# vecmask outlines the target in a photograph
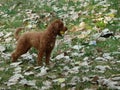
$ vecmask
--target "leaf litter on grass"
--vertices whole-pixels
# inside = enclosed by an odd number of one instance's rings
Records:
[[[80,0],[70,1],[64,1],[67,3],[62,4],[61,0],[55,4],[56,0],[47,2],[44,0],[38,2],[36,1],[31,5],[32,0],[28,2],[28,5],[33,6],[33,8],[27,8],[27,6],[24,10],[21,6],[26,4],[20,4],[19,9],[14,7],[15,4],[5,11],[1,9],[0,14],[2,17],[0,23],[0,41],[3,43],[0,43],[0,58],[2,62],[0,62],[1,65],[5,62],[1,59],[10,60],[10,53],[7,48],[8,43],[10,43],[12,47],[10,48],[14,48],[13,42],[16,42],[13,40],[12,33],[16,26],[22,25],[15,25],[11,22],[18,21],[22,22],[25,27],[33,30],[39,27],[37,25],[45,26],[52,20],[55,15],[58,17],[62,17],[69,29],[65,36],[62,40],[57,40],[55,48],[53,52],[52,62],[56,64],[52,67],[45,67],[47,66],[33,68],[28,66],[32,63],[26,63],[20,59],[31,61],[35,61],[36,54],[34,55],[28,52],[28,53],[22,56],[19,60],[21,60],[20,62],[13,63],[9,65],[7,64],[8,71],[12,69],[12,75],[10,74],[6,79],[1,82],[3,86],[7,84],[8,87],[13,87],[17,84],[19,89],[19,84],[22,86],[30,86],[31,88],[43,90],[50,89],[60,86],[60,88],[72,89],[95,90],[99,89],[99,87],[111,89],[120,89],[120,83],[119,85],[120,79],[119,73],[120,67],[115,64],[120,62],[119,57],[119,49],[114,50],[111,53],[109,50],[110,43],[109,39],[113,40],[111,41],[119,40],[119,28],[112,32],[110,27],[108,27],[110,23],[110,25],[114,26],[115,20],[119,18],[116,17],[117,10],[110,8],[110,5],[108,1],[101,1],[99,0],[92,2],[84,0],[84,1]],[[0,72],[4,73],[4,69],[7,66],[2,66]],[[15,11],[19,11],[17,15],[12,14],[11,11]],[[38,7],[38,3],[39,5],[40,11],[35,10],[35,7]],[[52,11],[46,7],[45,6],[46,2],[49,8],[51,7]],[[120,49],[118,42],[115,47]],[[63,46],[60,52],[60,55],[58,49]],[[1,7],[5,6],[2,3],[0,6]],[[0,75],[1,79],[5,77]],[[110,35],[110,37],[106,38],[107,35]],[[62,9],[59,5],[63,5]],[[41,10],[43,6],[45,10]],[[64,48],[63,44],[67,45]],[[115,32],[113,37],[113,32]],[[101,44],[104,45],[105,46],[101,46]],[[84,84],[82,87],[82,82]],[[24,14],[24,17],[21,16]],[[119,71],[117,72],[113,70]],[[95,86],[94,88],[91,86]],[[12,20],[9,19],[12,18]],[[74,40],[77,39],[77,41]]]

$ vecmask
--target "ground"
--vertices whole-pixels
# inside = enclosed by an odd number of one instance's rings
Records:
[[[20,0],[22,1],[16,0],[17,1],[11,0],[1,0],[0,5],[0,89],[3,90],[63,90],[120,90],[120,21],[119,23],[120,17],[120,1],[108,0],[100,1],[102,0],[59,0],[61,1],[55,0]],[[50,22],[57,18],[61,18],[64,22],[68,28],[68,30],[63,37],[57,37],[56,44],[51,56],[51,66],[42,65],[44,66],[36,66],[37,51],[33,48],[27,53],[19,58],[18,62],[12,64],[10,56],[16,45],[16,41],[13,36],[14,30],[18,27],[24,27],[27,29],[20,33],[22,34],[27,30],[33,30],[40,31],[44,30]]]

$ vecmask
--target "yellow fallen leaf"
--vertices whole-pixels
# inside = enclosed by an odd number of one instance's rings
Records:
[[[56,82],[61,83],[65,82],[65,78],[59,78],[52,81]]]
[[[60,83],[63,83],[65,80],[65,78],[60,78],[56,80]]]
[[[114,14],[110,14],[108,15],[112,18],[114,18],[115,15]]]
[[[86,23],[85,22],[81,22],[79,26],[81,29],[85,29],[86,25]]]

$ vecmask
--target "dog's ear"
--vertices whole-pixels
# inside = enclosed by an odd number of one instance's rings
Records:
[[[64,24],[63,26],[63,21],[58,19],[57,21],[56,19],[56,27],[59,28],[63,28]]]
[[[53,32],[52,33],[56,34],[60,31],[58,30],[59,28],[59,24],[57,23],[55,23],[51,26],[53,26]]]
[[[54,29],[57,30],[58,30],[59,27],[59,23],[54,23]]]

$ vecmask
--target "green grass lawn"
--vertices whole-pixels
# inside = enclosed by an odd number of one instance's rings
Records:
[[[16,0],[1,0],[0,3],[0,90],[119,90],[120,88],[120,29],[120,1],[108,0],[103,1],[99,0],[40,0],[20,0],[22,1]],[[58,37],[57,40],[56,45],[52,53],[51,58],[51,62],[55,64],[48,66],[44,66],[46,65],[40,67],[36,66],[37,52],[33,47],[26,55],[20,57],[17,63],[19,64],[12,65],[10,56],[12,51],[14,50],[16,45],[16,41],[14,38],[13,33],[17,27],[33,28],[29,30],[41,31],[45,30],[45,29],[50,22],[58,18],[62,18],[68,29],[63,38]],[[111,36],[107,38],[101,37],[98,35],[103,33],[106,29],[110,32],[113,32],[114,36]],[[25,32],[23,31],[21,34]]]

